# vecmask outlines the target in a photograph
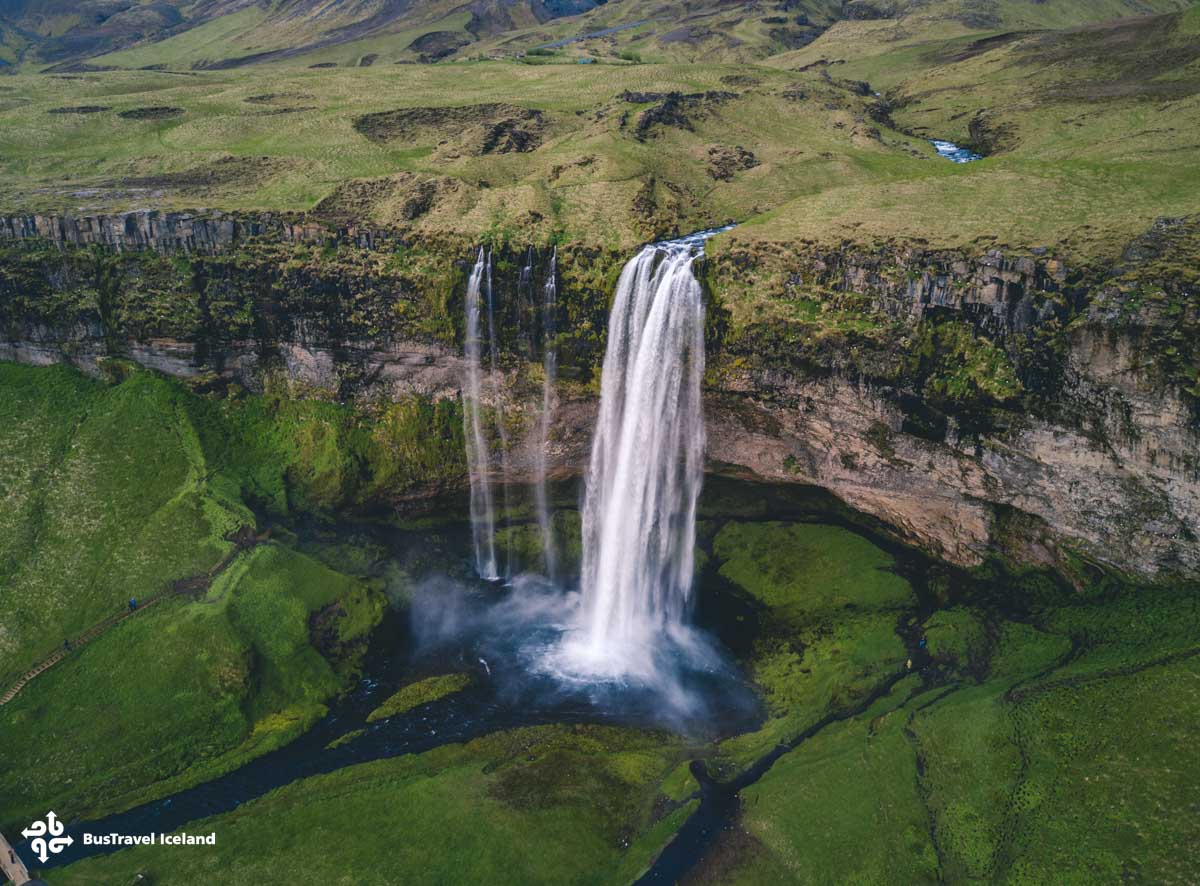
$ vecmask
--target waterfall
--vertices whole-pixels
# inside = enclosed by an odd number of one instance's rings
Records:
[[[525,359],[532,361],[535,353],[533,338],[533,319],[536,315],[536,309],[533,303],[533,268],[535,257],[533,248],[529,247],[518,279],[515,309],[517,349]]]
[[[488,252],[486,267],[486,295],[488,319],[490,378],[491,382],[493,408],[500,444],[500,475],[503,509],[503,518],[507,524],[510,512],[508,480],[510,476],[509,463],[509,441],[503,406],[503,399],[501,389],[501,376],[498,370],[498,345],[493,298],[491,251]],[[504,577],[511,577],[513,564],[512,532],[507,534]]]
[[[702,246],[702,236],[645,247],[622,271],[610,315],[599,410],[584,498],[581,619],[564,652],[576,670],[607,676],[653,676],[653,656],[664,634],[674,639],[682,630],[692,584],[696,507],[702,479],[704,444],[701,386],[704,364],[704,308],[701,287],[692,272],[692,263]]]
[[[542,321],[543,369],[544,373],[538,447],[535,453],[535,501],[542,542],[545,576],[552,582],[556,579],[557,561],[548,503],[546,472],[546,451],[555,401],[555,391],[557,372],[556,318],[557,300],[556,266],[557,257],[556,247],[551,256],[549,268],[543,287]]]
[[[464,386],[464,425],[470,485],[470,514],[473,536],[476,571],[484,579],[493,580],[499,577],[494,542],[494,516],[490,477],[490,460],[488,444],[484,433],[480,400],[481,378],[481,291],[486,285],[489,320],[491,315],[490,260],[481,247],[468,281],[466,297],[466,337],[465,344],[466,382]],[[492,340],[495,334],[489,329]]]

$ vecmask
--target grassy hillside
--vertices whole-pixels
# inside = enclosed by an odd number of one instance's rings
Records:
[[[74,651],[0,709],[0,826],[27,819],[49,804],[66,816],[119,807],[213,776],[297,736],[325,711],[325,704],[345,687],[385,606],[381,590],[332,569],[290,547],[285,538],[241,553],[206,589],[202,580],[195,594],[170,597],[127,619],[84,647],[76,641],[87,628],[124,609],[129,598],[145,601],[179,580],[205,575],[231,552],[230,532],[269,519],[342,506],[372,479],[390,487],[440,450],[445,418],[435,407],[396,403],[375,424],[345,407],[281,396],[206,398],[153,374],[111,363],[111,380],[91,380],[63,367],[42,368],[0,364],[0,486],[7,506],[0,512],[0,584],[4,589],[5,616],[0,625],[0,691],[71,638]],[[462,440],[450,434],[454,466],[461,461]]]
[[[825,59],[818,68],[840,77],[863,78],[883,94],[883,106],[897,130],[927,138],[946,138],[982,150],[988,159],[963,166],[915,163],[912,157],[874,169],[874,180],[846,178],[810,198],[795,201],[733,235],[774,240],[829,237],[834,231],[859,239],[890,238],[898,233],[936,243],[1046,246],[1071,254],[1113,254],[1124,237],[1156,216],[1189,214],[1200,184],[1192,158],[1200,143],[1200,128],[1194,125],[1200,105],[1200,43],[1194,35],[1197,10],[1060,31],[1021,33],[991,38],[958,38],[908,46],[887,41],[881,54],[864,58],[841,52],[860,42],[837,43],[833,30],[803,55],[775,57],[771,63],[794,68]]]
[[[1067,29],[1126,18],[1179,12],[1192,6],[1192,0],[1098,0],[1051,0],[933,0],[929,2],[901,2],[885,4],[862,0],[862,7],[889,10],[891,14],[850,18],[837,22],[816,41],[793,52],[777,55],[770,63],[789,68],[825,63],[842,66],[843,75],[868,79],[886,86],[912,69],[923,67],[922,55],[948,41],[967,42],[1036,30]]]
[[[279,68],[267,84],[242,70],[185,77],[153,72],[92,74],[82,79],[18,77],[10,83],[30,103],[3,113],[0,152],[5,179],[0,198],[5,206],[85,212],[134,206],[309,210],[315,207],[344,216],[470,237],[505,228],[522,239],[567,238],[629,247],[652,235],[746,218],[820,185],[825,170],[851,162],[864,168],[910,150],[932,156],[930,146],[902,136],[875,139],[865,119],[867,100],[816,75],[798,76],[766,69],[751,76],[743,67],[527,65],[497,62],[467,65],[323,70]],[[466,108],[464,83],[472,84]]]
[[[356,766],[288,786],[229,814],[196,826],[219,830],[217,850],[204,853],[178,852],[172,859],[155,852],[125,852],[53,872],[55,881],[65,884],[119,883],[139,872],[164,885],[219,880],[233,884],[313,878],[332,882],[497,883],[631,883],[690,810],[661,798],[660,789],[684,750],[671,736],[595,726],[552,726],[502,732],[461,745],[450,745],[427,753]],[[281,853],[281,835],[307,835],[288,850]]]
[[[354,766],[292,784],[186,829],[192,833],[218,832],[217,848],[188,856],[138,848],[55,870],[55,883],[90,884],[130,881],[137,873],[167,886],[214,878],[241,885],[294,874],[367,882],[495,882],[498,870],[517,882],[631,883],[695,807],[695,784],[685,761],[704,758],[710,773],[728,779],[772,748],[807,734],[743,792],[732,827],[720,829],[688,881],[747,884],[858,882],[1191,882],[1200,872],[1190,846],[1199,835],[1189,807],[1200,784],[1191,760],[1192,725],[1200,712],[1199,587],[1125,589],[1096,582],[1080,591],[1061,588],[1044,574],[930,572],[920,595],[896,573],[897,561],[858,535],[830,525],[714,521],[706,524],[712,568],[730,583],[724,591],[759,605],[760,630],[743,664],[763,695],[769,716],[762,730],[716,744],[685,746],[671,736],[581,725],[518,729],[417,755]]]
[[[1068,254],[1109,254],[1160,216],[1200,212],[1193,151],[1200,138],[1193,12],[1111,25],[1038,33],[1002,40],[954,39],[916,48],[902,45],[871,60],[794,71],[788,57],[772,59],[772,67],[491,62],[451,65],[318,69],[278,62],[268,84],[249,69],[181,75],[156,72],[106,72],[75,78],[20,76],[7,79],[0,109],[0,204],[10,209],[88,213],[141,207],[300,211],[476,240],[491,234],[525,242],[571,240],[628,249],[646,239],[733,220],[745,224],[728,238],[749,241],[913,239],[946,246],[1047,246]],[[927,140],[936,136],[977,144],[989,157],[960,166],[937,158]]]

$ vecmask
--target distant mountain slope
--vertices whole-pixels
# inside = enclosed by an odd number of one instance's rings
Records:
[[[1189,8],[1194,0],[849,0],[845,5],[846,16],[811,45],[772,58],[771,64],[795,70],[813,64],[846,64],[846,75],[860,77],[885,86],[898,81],[925,63],[916,52],[905,58],[899,50],[951,40],[1052,29],[1071,28],[1132,17],[1173,13]]]
[[[175,33],[253,5],[253,0],[82,0],[0,0],[0,28],[10,28],[25,38],[23,48],[26,54],[33,52],[37,61],[56,62],[86,58],[122,46]]]
[[[675,0],[165,0],[0,0],[0,66],[89,64],[104,67],[227,68],[289,59],[336,66],[397,62],[433,62],[449,57],[523,54],[530,51],[582,56],[624,56],[634,60],[679,62],[754,61],[777,55],[786,68],[835,56],[846,61],[890,52],[900,45],[989,32],[1070,27],[1128,16],[1178,11],[1190,5],[1186,0]]]
[[[329,0],[83,0],[79,4],[60,0],[0,0],[0,28],[28,35],[25,61],[55,63],[97,59],[121,50],[131,50],[135,60],[146,47],[172,40],[172,45],[148,55],[166,57],[168,66],[231,66],[297,56],[349,42],[391,37],[394,50],[409,50],[413,60],[433,60],[463,44],[502,31],[526,28],[560,16],[577,15],[595,8],[602,0]],[[411,41],[438,30],[445,29],[446,37],[410,48]],[[197,57],[198,46],[205,46],[206,58]],[[0,61],[5,59],[4,43],[0,43]]]

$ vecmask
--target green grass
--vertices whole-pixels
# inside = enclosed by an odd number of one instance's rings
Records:
[[[1010,621],[994,611],[951,609],[936,613],[925,625],[934,656],[969,654],[981,643],[979,618],[986,619],[991,654],[977,677],[954,676],[944,685],[923,691],[911,677],[863,713],[825,728],[783,757],[746,792],[738,830],[724,836],[700,874],[733,883],[916,882],[1090,883],[1111,880],[1186,883],[1198,876],[1196,858],[1187,848],[1196,838],[1195,818],[1186,811],[1197,788],[1190,731],[1200,707],[1194,586],[1159,590],[1110,588],[1087,603],[1056,596],[1034,603],[1034,625]],[[1008,594],[1022,595],[1022,582],[1004,585]]]
[[[1014,715],[1031,763],[1015,802],[1021,814],[1011,836],[1012,882],[1036,882],[1051,876],[1062,883],[1088,883],[1119,878],[1156,882],[1187,882],[1197,876],[1197,861],[1191,848],[1200,836],[1200,823],[1184,811],[1200,789],[1195,765],[1194,725],[1200,713],[1200,666],[1195,656],[1179,663],[1151,667],[1134,674],[1050,689],[1023,701]]]
[[[55,881],[64,884],[110,883],[143,872],[161,884],[204,882],[215,878],[233,884],[312,878],[333,882],[496,883],[497,879],[525,883],[624,883],[644,866],[682,816],[677,814],[658,827],[654,805],[658,784],[678,759],[679,747],[665,737],[603,727],[551,726],[507,732],[421,754],[356,766],[290,785],[229,813],[188,827],[190,831],[218,833],[216,851],[176,853],[169,859],[157,851],[132,851],[80,863],[55,872]]]
[[[343,688],[367,634],[382,615],[382,596],[294,551],[268,544],[247,555],[217,581],[208,597],[197,602],[172,601],[129,619],[29,684],[14,701],[0,709],[0,732],[5,744],[0,795],[7,823],[30,817],[48,803],[66,815],[97,816],[211,779],[300,735],[325,712],[325,703]],[[333,618],[334,642],[323,656],[310,633],[310,620],[330,606],[346,614]]]
[[[723,562],[719,573],[771,609],[773,615],[806,623],[850,606],[867,609],[896,609],[912,603],[912,592],[906,581],[891,570],[892,558],[863,537],[839,527],[816,524],[752,523],[729,523],[714,537],[713,555]]]
[[[902,612],[916,603],[910,585],[892,571],[892,558],[861,536],[839,527],[816,524],[750,523],[729,522],[715,536],[712,547],[721,575],[764,606],[764,628],[746,665],[766,704],[768,719],[759,731],[727,740],[720,745],[718,764],[727,769],[746,765],[778,743],[787,742],[828,715],[850,711],[891,678],[903,673],[907,652],[895,629]]]
[[[1,711],[0,807],[8,824],[49,803],[66,815],[113,810],[213,777],[298,735],[325,711],[324,704],[345,686],[384,607],[383,594],[283,545],[269,544],[239,556],[198,602],[174,598],[126,620],[33,681]],[[268,476],[286,503],[290,498],[282,464],[263,476],[244,473],[246,465],[215,444],[238,434],[235,424],[218,422],[217,406],[152,373],[115,367],[119,382],[93,381],[62,367],[38,368],[0,364],[0,449],[6,507],[2,554],[5,611],[1,665],[5,688],[28,668],[134,598],[147,599],[178,579],[206,573],[231,549],[224,535],[256,520],[241,496],[271,486],[252,482]]]
[[[213,491],[206,482],[207,465],[193,426],[186,418],[181,389],[140,371],[115,387],[87,381],[65,368],[44,369],[0,364],[5,420],[0,431],[0,447],[18,504],[15,538],[21,541],[7,550],[7,597],[19,604],[6,623],[0,654],[0,674],[7,681],[78,633],[121,608],[129,598],[146,598],[164,590],[168,580],[206,572],[230,547],[221,536],[253,518],[243,505]]]
[[[904,733],[906,713],[895,710],[907,692],[894,692],[863,716],[830,726],[804,744],[802,752],[794,752],[781,759],[762,780],[745,791],[741,826],[754,839],[743,863],[727,882],[746,884],[778,882],[818,884],[836,882],[873,883],[937,881],[938,857],[929,834],[927,811],[914,788],[918,775],[915,756]]]
[[[156,65],[161,65],[178,70],[191,66],[249,54],[254,50],[241,44],[238,38],[262,22],[266,16],[263,8],[252,6],[210,20],[166,39],[137,46],[97,57],[91,64],[129,68],[140,68]]]

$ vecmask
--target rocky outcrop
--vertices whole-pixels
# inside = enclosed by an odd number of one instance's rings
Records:
[[[1000,548],[1024,561],[1061,567],[1073,554],[1144,577],[1200,574],[1200,464],[1200,434],[1188,426],[1187,409],[1176,394],[1140,383],[1135,373],[1118,372],[1118,378],[1105,378],[1104,370],[1080,374],[1076,394],[1086,400],[1118,399],[1130,411],[1110,426],[1106,441],[1036,418],[1006,432],[961,438],[952,425],[942,441],[931,440],[905,432],[905,414],[884,391],[840,379],[807,379],[743,375],[709,397],[709,456],[727,469],[746,471],[757,477],[823,486],[857,509],[876,516],[909,541],[956,563],[973,566]],[[1073,360],[1096,359],[1095,365],[1113,367],[1124,359],[1121,346],[1116,353],[1084,334],[1072,351]],[[1034,535],[1006,538],[1008,508],[1036,518]]]

